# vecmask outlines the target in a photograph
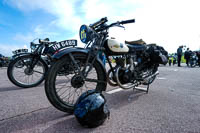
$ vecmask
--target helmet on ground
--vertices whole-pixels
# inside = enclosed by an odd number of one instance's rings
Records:
[[[90,90],[85,92],[84,92],[78,99],[75,104],[74,111],[75,116],[78,121],[82,126],[86,126],[92,128],[92,127],[96,127],[103,124],[104,122],[110,114],[110,112],[108,108],[106,103],[106,99],[104,97],[101,93],[97,92],[94,90]]]

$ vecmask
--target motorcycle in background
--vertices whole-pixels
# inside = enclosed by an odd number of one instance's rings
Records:
[[[4,57],[4,56],[0,54],[0,67],[7,67],[10,61],[9,57]]]
[[[199,60],[197,54],[200,54],[197,52],[191,52],[190,59],[189,58],[189,63],[190,67],[194,67],[199,66],[200,68]]]
[[[79,32],[81,41],[86,44],[84,49],[79,47],[66,49],[52,56],[54,63],[50,68],[45,80],[45,91],[48,99],[53,106],[62,111],[70,113],[73,113],[75,103],[77,99],[80,95],[88,90],[94,89],[99,92],[105,91],[108,83],[112,86],[119,86],[124,89],[134,89],[136,86],[144,84],[145,85],[150,85],[154,80],[158,74],[158,68],[159,64],[165,64],[169,61],[167,60],[168,54],[163,47],[158,46],[155,44],[146,44],[140,40],[138,41],[133,41],[119,42],[115,39],[109,37],[109,28],[116,27],[122,27],[124,28],[123,24],[134,23],[135,21],[134,19],[107,24],[107,17],[101,19],[93,24],[89,25],[82,25]],[[109,65],[110,69],[107,71],[101,60],[100,61],[98,54],[104,52],[106,56],[106,59]],[[116,57],[116,63],[113,65],[109,59],[110,56]]]
[[[12,60],[9,64],[7,71],[7,74],[10,81],[14,84],[19,87],[27,88],[34,87],[38,85],[43,81],[48,70],[48,68],[52,61],[51,56],[56,53],[69,46],[71,46],[67,44],[72,41],[77,41],[75,40],[67,40],[59,42],[50,42],[48,38],[47,38],[43,40],[39,39],[39,44],[34,43],[35,40],[30,43],[31,52],[29,54],[28,51],[24,52],[17,53],[13,56]]]

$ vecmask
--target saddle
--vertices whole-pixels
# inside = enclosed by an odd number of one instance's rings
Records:
[[[135,45],[145,45],[146,43],[141,39],[134,41],[125,41],[126,44]]]

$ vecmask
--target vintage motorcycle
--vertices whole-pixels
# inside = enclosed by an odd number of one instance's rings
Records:
[[[52,61],[51,56],[56,53],[69,46],[74,46],[72,42],[77,41],[75,40],[67,40],[59,42],[50,42],[48,38],[47,38],[43,40],[39,38],[39,44],[35,44],[34,42],[36,39],[30,43],[31,52],[29,54],[28,52],[28,48],[25,52],[21,50],[14,51],[14,55],[12,58],[11,62],[10,62],[7,70],[7,74],[10,81],[17,86],[21,87],[26,88],[34,87],[40,84],[44,79],[50,65]]]
[[[112,23],[108,25],[105,23],[109,20],[105,17],[94,23],[89,26],[83,24],[80,28],[80,40],[86,44],[85,48],[72,48],[66,49],[52,56],[54,63],[50,68],[45,80],[45,91],[48,99],[53,106],[62,111],[70,113],[73,113],[74,105],[78,97],[84,92],[91,89],[94,89],[99,92],[105,91],[108,83],[112,86],[119,86],[123,89],[127,89],[134,88],[139,85],[143,84],[148,85],[152,83],[158,74],[158,68],[159,64],[166,64],[168,60],[167,59],[168,53],[163,49],[165,48],[152,44],[146,45],[144,41],[141,40],[121,43],[114,39],[110,39],[108,29],[115,26],[123,27],[123,24],[133,23],[136,21],[133,19],[119,22]],[[104,52],[106,56],[107,61],[109,65],[110,69],[107,71],[101,60],[99,59],[98,55],[100,52]],[[114,57],[117,62],[113,65],[109,59],[110,55]],[[62,72],[62,75],[58,74]]]

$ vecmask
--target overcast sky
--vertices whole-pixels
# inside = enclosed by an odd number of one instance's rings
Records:
[[[75,38],[75,39],[79,40],[79,29],[82,24],[89,24],[94,22],[103,17],[108,17],[109,23],[117,21],[131,19],[135,18],[136,23],[127,25],[125,30],[117,28],[113,28],[110,35],[118,37],[121,40],[133,40],[142,39],[148,43],[155,43],[164,47],[169,52],[176,52],[179,45],[185,45],[191,49],[194,50],[200,49],[200,18],[199,16],[200,10],[199,6],[200,4],[199,0],[31,0],[1,0],[0,5],[0,52],[4,55],[12,55],[11,51],[20,48],[29,47],[29,42],[36,38],[43,38],[48,37],[53,41],[58,41]],[[84,45],[79,42],[79,45]]]

